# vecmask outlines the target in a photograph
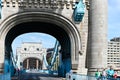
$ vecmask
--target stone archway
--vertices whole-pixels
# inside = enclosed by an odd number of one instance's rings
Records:
[[[6,50],[10,53],[11,49],[8,47],[10,47],[12,42],[14,38],[21,34],[29,32],[33,32],[38,31],[36,32],[41,32],[41,31],[49,34],[55,37],[61,42],[62,48],[63,51],[65,55],[64,57],[70,56],[71,60],[72,69],[73,69],[77,70],[78,66],[79,54],[81,50],[81,44],[80,35],[78,30],[74,24],[71,21],[64,17],[58,14],[45,12],[23,12],[25,13],[20,13],[14,14],[10,16],[2,22],[0,30],[0,42],[1,46],[0,49],[1,49],[0,53],[1,53],[3,58],[2,59],[4,63],[4,58],[5,50]],[[37,26],[36,28],[34,27],[29,27],[30,25]],[[11,54],[7,54],[5,54],[8,56]],[[42,27],[40,25],[41,23]],[[15,32],[17,33],[14,33]]]
[[[26,69],[38,69],[36,70],[41,69],[42,69],[42,61],[39,59],[35,57],[30,57],[26,58],[23,62],[23,68]]]

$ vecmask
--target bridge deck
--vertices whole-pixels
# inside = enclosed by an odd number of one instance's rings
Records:
[[[12,77],[12,80],[63,80],[63,78],[53,75],[46,74],[42,73],[24,73],[26,74],[22,74],[22,75],[18,77],[16,76],[17,77]]]

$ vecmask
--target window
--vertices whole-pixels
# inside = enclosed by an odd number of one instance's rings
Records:
[[[28,48],[24,48],[25,52],[27,49]]]
[[[23,64],[21,61],[20,63],[21,67]]]
[[[39,51],[39,48],[35,49],[38,51]]]

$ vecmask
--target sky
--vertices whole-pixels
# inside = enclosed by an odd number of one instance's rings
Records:
[[[120,19],[119,21],[120,17],[120,0],[108,0],[108,40],[112,39],[114,37],[120,37]],[[26,33],[28,34],[24,34],[17,37],[13,42],[12,46],[14,49],[14,53],[16,48],[16,47],[20,47],[22,42],[42,42],[43,43],[43,47],[48,48],[54,47],[54,46],[56,39],[53,37],[47,34],[39,33]]]
[[[108,40],[112,39],[114,37],[120,37],[120,0],[108,0]]]
[[[52,36],[48,34],[42,33],[25,33],[27,34],[23,34],[19,36],[14,39],[12,45],[13,53],[16,53],[16,49],[17,47],[21,47],[22,42],[42,42],[43,47],[46,48],[53,48],[55,44],[56,40],[57,39]]]

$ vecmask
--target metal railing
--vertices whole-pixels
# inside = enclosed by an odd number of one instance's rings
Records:
[[[10,73],[5,73],[7,74],[0,74],[0,80],[11,80],[11,78]]]
[[[50,66],[52,67],[50,68],[52,68],[56,60],[56,58],[59,52],[59,45],[60,45],[58,41],[56,41],[54,49],[52,58]]]

